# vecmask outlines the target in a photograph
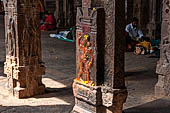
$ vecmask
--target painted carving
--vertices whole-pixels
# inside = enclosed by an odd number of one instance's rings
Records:
[[[89,82],[90,82],[90,70],[93,64],[93,61],[94,59],[92,47],[91,48],[92,44],[90,42],[90,36],[87,34],[82,35],[82,33],[80,32],[78,32],[78,43],[77,41],[78,45],[80,54],[79,58],[80,56],[79,60],[80,58],[79,66],[80,70],[78,74],[78,78],[76,79],[80,80],[81,79],[81,75],[86,75],[86,81]]]
[[[96,24],[97,18],[96,20],[97,13],[95,8],[93,9],[89,8],[91,3],[91,1],[90,0],[86,0],[84,1],[83,2],[83,6],[81,6],[85,8],[78,8],[77,15],[77,25],[76,23],[77,29],[77,79],[75,80],[81,81],[79,82],[85,83],[89,85],[94,86],[94,83],[95,79],[92,80],[91,78],[94,78],[91,76],[95,76],[95,66],[93,66],[97,63],[95,62],[96,52],[96,40],[97,28]]]

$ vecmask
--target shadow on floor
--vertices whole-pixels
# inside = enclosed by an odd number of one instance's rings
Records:
[[[125,77],[135,76],[139,75],[143,75],[143,74],[148,72],[148,70],[144,71],[139,71],[129,72],[125,72]]]
[[[43,99],[47,98],[51,99],[49,98],[57,98],[62,100],[66,102],[72,104],[70,105],[74,105],[74,98],[72,88],[70,85],[69,87],[61,88],[48,88],[48,86],[45,90],[45,94],[32,97],[38,99]],[[60,113],[59,111],[58,113]],[[61,113],[63,113],[62,111]]]
[[[60,88],[48,88],[48,86],[45,90],[45,94],[36,96],[33,98],[50,98],[55,97],[59,98],[62,97],[62,99],[66,101],[68,100],[63,99],[63,97],[73,97],[73,93],[71,85],[70,87]]]
[[[125,113],[170,113],[170,100],[166,99],[159,99],[154,101],[153,101],[139,106],[131,108],[124,110]]]
[[[0,106],[0,113],[70,113],[72,109],[73,106],[71,105],[51,105],[45,106],[45,105],[43,106]]]

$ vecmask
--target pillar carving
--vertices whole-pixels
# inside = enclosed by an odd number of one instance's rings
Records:
[[[160,55],[160,59],[157,65],[156,73],[158,74],[158,81],[155,87],[155,94],[161,96],[167,95],[170,96],[170,0],[163,0],[162,18],[162,27],[161,42],[160,51],[161,49]]]
[[[6,0],[4,1],[5,11],[5,33],[6,55],[6,60],[4,68],[4,72],[6,75],[7,73],[9,94],[18,98],[22,98],[29,97],[40,94],[44,93],[45,86],[44,85],[41,81],[42,79],[42,75],[45,74],[45,67],[43,62],[42,61],[41,47],[40,32],[40,9],[38,1],[31,2],[33,1],[31,0]]]
[[[121,18],[125,16],[125,5],[124,0],[114,1],[116,0],[100,0],[97,5],[101,7],[95,7],[95,4],[89,0],[82,0],[82,7],[79,7],[77,11],[77,22],[76,26],[77,26],[76,36],[77,42],[76,44],[77,48],[76,53],[77,63],[76,61],[77,69],[77,77],[74,81],[73,86],[73,91],[75,98],[75,105],[72,112],[75,113],[122,113],[122,108],[127,96],[127,91],[125,86],[124,73],[124,48],[123,46],[125,42],[124,37],[125,18]]]

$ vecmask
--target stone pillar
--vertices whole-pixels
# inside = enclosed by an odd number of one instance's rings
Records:
[[[64,4],[63,6],[64,2],[63,0],[56,0],[56,4],[55,17],[56,17],[57,25],[55,25],[59,28],[63,28],[64,26],[64,21],[65,23],[64,18],[64,10],[63,12],[64,9],[63,8]]]
[[[127,23],[125,24],[128,24],[132,22],[133,16],[133,0],[126,0],[127,4],[126,2],[126,21]]]
[[[77,15],[76,17],[77,13],[77,7],[81,7],[82,5],[82,0],[74,0],[74,5],[73,18],[73,25],[76,25],[76,19]]]
[[[59,19],[59,0],[56,0],[56,7],[54,17],[55,15],[56,21],[57,23],[55,24],[57,24],[56,27],[59,27],[59,21],[58,23]]]
[[[127,96],[127,91],[125,86],[124,73],[124,43],[125,45],[124,37],[125,17],[125,1],[123,0],[101,0],[100,8],[95,6],[91,0],[82,0],[82,8],[78,8],[77,15],[77,29],[76,33],[77,41],[76,45],[77,47],[76,53],[77,63],[76,61],[77,69],[77,77],[74,81],[73,86],[73,90],[75,98],[75,105],[71,113],[122,113],[122,108]],[[90,7],[92,3],[94,7]]]
[[[64,26],[67,26],[67,0],[63,0],[63,14],[64,18],[63,16],[64,22],[63,20],[64,24],[63,22]]]
[[[161,51],[160,56],[161,56],[159,61],[157,65],[156,73],[158,74],[158,81],[155,87],[155,94],[158,96],[170,96],[170,70],[169,72],[170,68],[170,0],[163,0],[162,18],[162,24],[161,45],[160,47]]]
[[[149,3],[150,1],[149,6],[150,4],[149,9],[149,22],[147,26],[148,31],[147,36],[151,38],[152,39],[154,39],[156,35],[156,0],[150,0]]]
[[[135,18],[136,16],[139,20],[139,26],[142,30],[145,35],[147,32],[147,31],[146,27],[149,21],[149,13],[148,9],[149,5],[149,0],[134,0],[134,5],[133,14]]]
[[[68,27],[72,27],[76,25],[76,24],[73,23],[74,19],[74,17],[76,20],[76,16],[75,18],[74,16],[74,11],[76,7],[74,7],[75,0],[68,0],[68,7],[67,5],[68,9],[67,14],[67,19]]]
[[[142,1],[143,0],[134,0],[133,5],[134,5],[133,9],[134,7],[133,12],[134,17],[137,17],[139,20],[139,25],[141,25],[141,9],[142,5],[141,7]]]
[[[20,98],[30,97],[35,95],[42,94],[44,93],[45,87],[41,80],[42,80],[42,75],[45,74],[45,67],[43,62],[42,61],[41,47],[40,30],[40,7],[38,1],[31,2],[33,1],[31,0],[6,0],[4,1],[5,11],[5,32],[6,54],[6,60],[5,64],[4,69],[5,74],[7,74],[8,82],[8,87],[10,95]]]

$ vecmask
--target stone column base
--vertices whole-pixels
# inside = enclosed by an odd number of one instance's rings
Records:
[[[11,95],[19,99],[24,98],[32,97],[33,96],[37,95],[41,95],[45,93],[45,86],[43,83],[40,87],[39,85],[37,89],[32,89],[20,88],[18,87],[14,88],[13,95],[10,90],[10,93]]]
[[[4,73],[7,74],[8,82],[7,88],[8,88],[9,95],[20,99],[21,98],[26,98],[38,95],[45,93],[45,86],[42,82],[42,75],[46,74],[45,73],[45,67],[43,63],[38,63],[34,65],[22,66],[18,66],[17,62],[17,58],[13,57],[10,57],[6,56],[6,61],[4,65]],[[34,58],[30,60],[34,62],[38,61],[38,59],[37,57]]]
[[[105,112],[102,112],[103,108],[101,98],[102,98],[101,89],[102,88],[94,86],[90,86],[76,82],[74,82],[73,85],[73,91],[75,98],[75,105],[72,111],[72,113],[103,113]]]
[[[128,94],[127,89],[111,89],[113,88],[103,86],[101,92],[102,90],[102,103],[104,107],[105,105],[105,109],[106,109],[104,113],[122,113],[123,105],[126,101],[127,96]]]
[[[116,90],[114,89],[110,90],[107,88],[103,86],[90,86],[76,82],[74,82],[73,85],[73,91],[75,98],[75,105],[71,113],[122,113],[122,110],[123,104],[125,101],[127,97],[127,91],[126,89],[122,90],[121,89]]]
[[[165,80],[165,76],[161,75],[158,75],[158,81],[156,85],[155,86],[155,95],[159,97],[167,95],[165,89],[164,90],[165,86],[164,83],[165,85],[165,81],[163,80]]]

